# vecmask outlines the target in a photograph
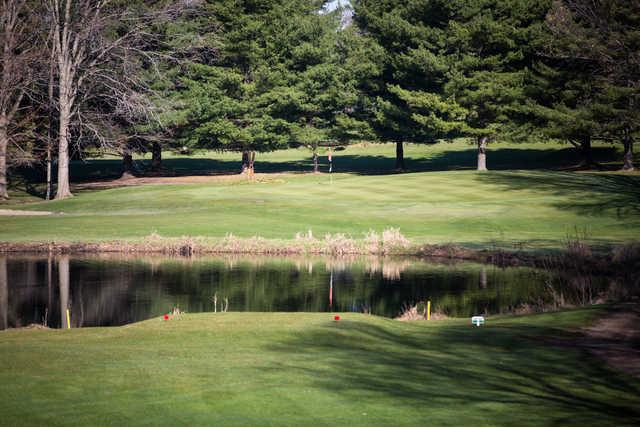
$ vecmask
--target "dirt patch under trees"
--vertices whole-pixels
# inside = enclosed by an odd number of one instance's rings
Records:
[[[585,350],[597,357],[610,366],[640,379],[640,302],[616,304],[606,315],[597,320],[594,324],[579,330],[579,335],[573,338],[545,340],[550,344],[555,346],[577,348]]]
[[[579,345],[585,348],[612,366],[640,378],[640,303],[629,303],[616,306],[611,312],[599,320],[593,325],[584,329],[584,337],[580,340]]]
[[[104,181],[97,181],[73,184],[72,190],[102,189],[132,186],[147,185],[180,184],[219,183],[239,182],[246,181],[263,182],[276,180],[301,175],[292,173],[257,173],[252,176],[244,174],[195,175],[193,176],[166,176],[134,177],[129,175],[125,177],[117,179]]]
[[[4,209],[0,209],[0,216],[45,216],[54,214],[53,212],[47,211],[30,211],[22,210]]]

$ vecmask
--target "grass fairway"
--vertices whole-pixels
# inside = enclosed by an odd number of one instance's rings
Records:
[[[577,230],[593,243],[614,244],[636,239],[640,234],[640,175],[570,173],[528,168],[572,164],[574,151],[555,145],[501,146],[489,155],[489,165],[497,169],[486,173],[472,172],[474,150],[464,143],[409,147],[407,151],[409,174],[376,175],[393,164],[393,146],[351,147],[333,156],[336,169],[351,171],[332,175],[293,174],[251,182],[214,182],[180,185],[160,185],[81,191],[72,200],[11,205],[20,209],[54,211],[56,215],[35,217],[0,217],[0,241],[73,241],[140,240],[154,232],[164,237],[199,236],[216,239],[230,233],[242,237],[260,236],[271,239],[292,239],[297,232],[305,233],[311,229],[316,237],[329,233],[344,233],[359,239],[369,230],[381,231],[390,227],[398,228],[415,243],[456,243],[469,246],[492,246],[547,248],[558,247]],[[165,164],[180,173],[206,173],[237,170],[230,154],[221,154],[215,159],[169,157]],[[258,171],[308,170],[306,150],[291,150],[261,156]],[[107,176],[119,167],[119,160],[99,160],[72,167],[79,179],[87,179],[93,170]],[[610,148],[602,147],[601,157],[610,155]],[[528,169],[510,171],[508,167]]]
[[[584,425],[636,425],[640,420],[640,382],[603,367],[597,360],[573,347],[555,347],[544,343],[540,337],[565,333],[565,328],[576,327],[603,311],[599,307],[553,314],[493,319],[484,328],[473,328],[464,320],[406,323],[357,314],[342,314],[343,320],[333,323],[331,314],[263,314],[235,313],[190,315],[164,322],[158,318],[125,327],[64,330],[13,330],[0,332],[0,392],[0,412],[3,426],[54,425],[207,425],[243,426],[252,425],[440,425]]]

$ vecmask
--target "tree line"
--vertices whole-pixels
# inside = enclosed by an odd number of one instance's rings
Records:
[[[134,174],[133,152],[152,152],[152,172],[161,172],[162,150],[214,149],[242,153],[243,172],[252,173],[256,153],[294,147],[308,147],[318,171],[318,150],[364,140],[396,143],[396,169],[404,169],[403,144],[407,142],[428,144],[464,137],[477,143],[478,171],[487,169],[487,145],[493,141],[561,140],[574,145],[582,153],[584,167],[598,167],[591,155],[591,141],[599,140],[623,145],[623,169],[633,170],[633,143],[639,132],[640,2],[628,0],[359,0],[333,7],[322,0],[0,0],[0,198],[7,198],[7,169],[27,164],[42,169],[47,178],[47,198],[70,197],[69,161],[94,151],[122,155],[124,174]]]

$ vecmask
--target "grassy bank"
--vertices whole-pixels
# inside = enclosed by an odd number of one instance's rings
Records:
[[[258,237],[275,241],[288,241],[311,230],[315,238],[323,239],[327,233],[363,240],[370,230],[380,233],[387,228],[397,228],[414,245],[452,243],[468,247],[561,248],[568,236],[583,235],[593,245],[617,244],[636,239],[640,234],[640,175],[590,174],[531,169],[545,165],[552,167],[573,163],[574,152],[562,146],[538,144],[526,146],[497,145],[488,162],[497,170],[486,173],[471,172],[473,149],[466,144],[456,143],[431,147],[411,146],[407,148],[408,165],[412,173],[379,176],[380,171],[388,171],[393,161],[393,146],[351,147],[334,155],[337,174],[305,174],[265,175],[254,181],[234,180],[83,190],[70,200],[9,205],[15,209],[52,211],[54,215],[35,217],[0,216],[0,242],[91,242],[120,241],[143,242],[151,235],[167,238],[196,237],[220,241],[229,233],[241,238]],[[228,153],[214,158],[169,158],[165,164],[176,173],[219,173],[236,168]],[[301,149],[261,155],[258,171],[303,170],[309,153]],[[103,159],[72,166],[79,180],[107,176],[118,160]],[[609,148],[602,147],[601,156],[608,156]],[[524,168],[528,169],[508,171],[507,167]],[[91,175],[91,168],[100,174]]]
[[[563,335],[602,312],[601,308],[592,308],[562,313],[491,319],[485,328],[472,328],[463,320],[405,323],[357,314],[342,314],[343,320],[334,323],[330,314],[247,314],[235,313],[188,315],[167,321],[155,319],[125,327],[64,330],[16,330],[0,332],[0,389],[4,398],[0,402],[3,425],[161,425],[414,425],[419,422],[433,425],[629,425],[640,422],[640,382],[604,367],[598,360],[574,347],[549,345],[543,337]]]

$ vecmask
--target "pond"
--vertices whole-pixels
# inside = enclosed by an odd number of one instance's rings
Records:
[[[66,309],[69,309],[71,327],[110,326],[122,325],[164,315],[175,308],[188,313],[232,311],[269,312],[285,311],[290,312],[361,312],[395,318],[408,307],[431,300],[434,313],[441,316],[466,317],[478,314],[488,315],[515,312],[564,302],[571,292],[557,288],[551,272],[522,267],[505,268],[468,262],[439,262],[410,258],[389,258],[367,257],[340,258],[234,256],[178,258],[101,255],[89,256],[58,256],[0,255],[0,329],[38,324],[53,328],[66,327]],[[591,302],[596,296],[589,283],[588,296],[582,288],[581,300]]]

